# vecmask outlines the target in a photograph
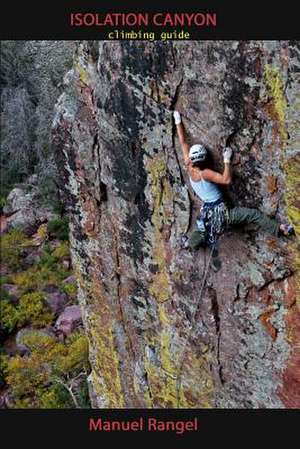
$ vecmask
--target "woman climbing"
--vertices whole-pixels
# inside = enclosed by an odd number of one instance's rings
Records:
[[[207,168],[208,153],[205,147],[200,144],[189,146],[186,141],[180,114],[178,111],[174,111],[174,118],[181,147],[183,152],[184,162],[189,174],[191,186],[198,197],[202,200],[203,204],[196,222],[196,227],[189,239],[184,235],[182,243],[184,247],[194,250],[206,245],[210,247],[212,252],[212,268],[216,271],[222,266],[217,256],[217,241],[219,237],[226,229],[230,225],[238,225],[255,224],[260,228],[276,236],[283,235],[287,236],[293,234],[293,227],[288,224],[281,224],[256,209],[241,207],[228,208],[224,201],[223,195],[219,185],[228,185],[232,182],[230,160],[231,162],[232,152],[231,148],[225,148],[223,152],[224,169],[222,174]]]

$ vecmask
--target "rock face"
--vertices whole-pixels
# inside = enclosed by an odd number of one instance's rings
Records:
[[[73,70],[65,77],[66,87],[57,104],[53,132],[53,141],[71,221],[72,262],[79,282],[79,298],[90,346],[92,395],[94,407],[189,407],[294,408],[300,405],[298,337],[299,333],[299,315],[296,303],[297,279],[297,245],[299,230],[296,193],[299,188],[299,154],[297,150],[297,127],[299,100],[296,84],[299,67],[299,49],[297,43],[279,42],[89,42],[79,44]],[[229,143],[235,152],[233,185],[227,193],[232,204],[257,208],[280,219],[289,216],[296,226],[297,236],[293,241],[273,238],[263,233],[230,231],[220,241],[221,270],[217,274],[210,270],[201,296],[201,289],[208,253],[202,250],[194,254],[181,249],[178,243],[181,234],[191,230],[200,204],[189,187],[170,111],[176,107],[181,111],[190,143],[203,142],[211,151],[217,168],[222,168],[221,151]],[[195,323],[190,323],[195,313]]]

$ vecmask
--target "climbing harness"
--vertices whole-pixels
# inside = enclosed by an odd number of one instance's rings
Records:
[[[178,368],[176,378],[176,394],[177,406],[179,409],[180,397],[181,383],[182,373],[182,369],[185,361],[186,353],[186,347],[190,336],[194,328],[195,320],[196,315],[198,310],[204,288],[208,274],[211,260],[213,253],[215,249],[214,243],[210,248],[209,258],[207,264],[204,263],[204,272],[200,289],[199,297],[192,315],[191,322],[191,326],[190,328],[184,344],[183,349],[181,353],[181,357],[179,359]]]
[[[210,247],[216,244],[219,236],[224,233],[228,220],[228,210],[226,205],[222,198],[214,202],[210,203],[204,203],[200,211],[200,215],[198,217],[196,222],[199,232],[205,232],[206,236],[206,242]]]

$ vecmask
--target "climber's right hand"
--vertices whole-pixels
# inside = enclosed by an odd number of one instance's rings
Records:
[[[177,125],[181,123],[181,117],[179,112],[178,111],[174,111],[173,116],[174,116],[175,124]]]
[[[227,147],[223,150],[223,157],[224,163],[230,163],[233,152],[231,148]]]

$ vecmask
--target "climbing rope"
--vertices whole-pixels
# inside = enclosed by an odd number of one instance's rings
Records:
[[[194,310],[191,321],[191,326],[187,335],[179,361],[177,373],[176,378],[176,393],[177,407],[179,408],[180,399],[180,395],[182,375],[182,371],[186,356],[186,347],[191,334],[194,328],[196,313],[197,313],[206,281],[209,270],[211,260],[214,249],[214,246],[212,246],[210,252],[207,264],[204,261],[204,274],[202,278],[202,282],[201,284],[199,297]]]

